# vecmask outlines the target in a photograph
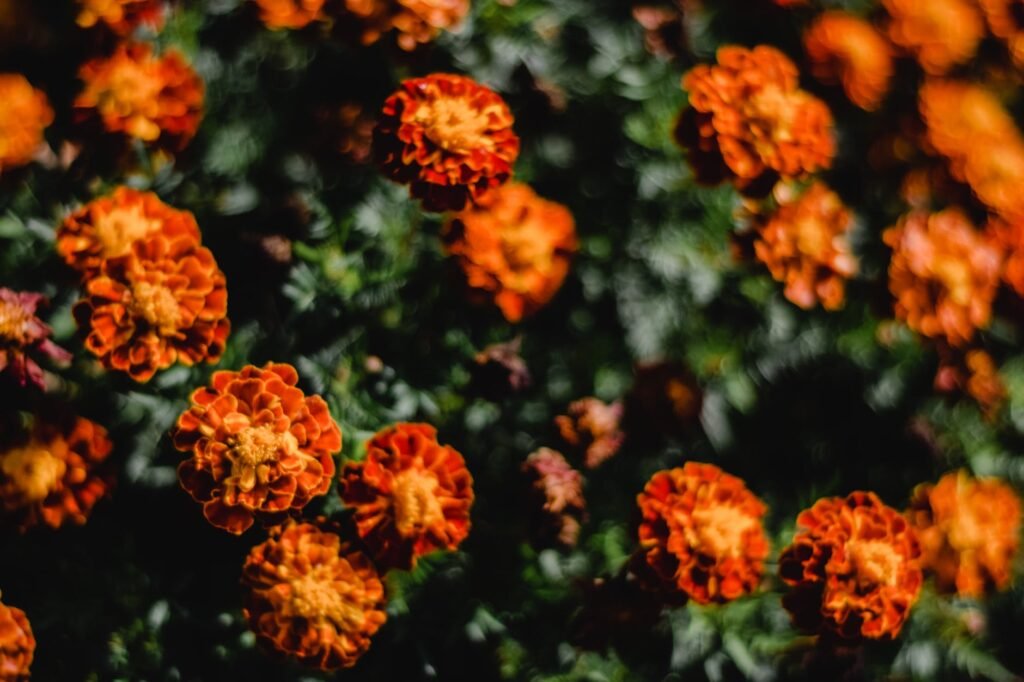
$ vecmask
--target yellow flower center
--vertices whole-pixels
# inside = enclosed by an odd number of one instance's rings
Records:
[[[897,581],[900,566],[902,562],[900,557],[888,542],[877,540],[849,542],[846,548],[856,572],[856,579],[859,586],[864,587],[871,587],[879,585],[894,586]]]
[[[420,470],[410,469],[397,475],[394,482],[393,499],[396,526],[401,536],[408,537],[418,535],[423,529],[444,523],[443,510],[436,494],[437,480],[432,474]]]
[[[298,448],[298,442],[294,435],[287,431],[282,433],[275,432],[272,426],[266,425],[257,427],[249,427],[236,434],[229,457],[232,464],[231,475],[227,480],[235,485],[243,492],[249,492],[259,484],[263,485],[268,483],[271,466],[281,459],[281,455],[293,452]]]
[[[688,538],[691,544],[705,553],[719,558],[740,556],[744,550],[743,539],[744,534],[755,525],[755,520],[737,507],[720,504],[695,509],[691,514],[695,527]]]
[[[4,340],[18,344],[22,344],[26,341],[28,326],[33,316],[26,311],[21,305],[0,300],[0,340]]]
[[[461,153],[467,153],[475,149],[490,147],[490,141],[485,135],[488,124],[487,116],[464,98],[454,97],[443,97],[421,104],[415,115],[415,121],[424,127],[427,138],[446,151]]]
[[[164,336],[169,336],[177,333],[181,315],[179,304],[173,293],[165,286],[144,281],[133,283],[131,292],[132,296],[131,307],[134,314],[144,319]]]
[[[20,491],[24,500],[28,503],[40,502],[57,488],[66,471],[66,463],[41,444],[33,442],[24,447],[14,449],[0,455],[0,470],[9,481],[13,482],[15,488]]]
[[[797,243],[799,252],[803,255],[818,261],[824,261],[827,252],[832,242],[832,238],[827,229],[818,218],[803,218],[797,221]]]
[[[95,218],[95,230],[103,249],[103,257],[108,258],[115,258],[127,254],[134,242],[159,229],[160,221],[156,219],[150,219],[145,216],[141,204],[128,207],[120,207]]]
[[[159,95],[162,87],[161,80],[152,73],[148,64],[139,63],[126,59],[119,62],[110,77],[109,85],[99,93],[99,109],[105,113],[128,120],[127,132],[133,136],[146,141],[151,141],[159,138],[160,128],[152,119],[159,114]]]
[[[291,593],[290,606],[293,613],[297,616],[316,623],[327,621],[333,622],[343,630],[358,630],[364,619],[364,610],[343,591],[343,586],[334,580],[331,574],[331,566],[320,565],[312,568],[310,572],[298,577],[291,582]]]
[[[785,143],[793,140],[793,128],[801,99],[798,93],[787,92],[775,84],[764,88],[755,94],[748,100],[745,113],[755,134],[755,139],[760,140],[763,147],[771,143]]]
[[[949,298],[958,305],[967,305],[972,297],[971,276],[969,265],[962,258],[954,257],[943,257],[936,260],[934,267],[934,275],[940,280],[947,290]]]

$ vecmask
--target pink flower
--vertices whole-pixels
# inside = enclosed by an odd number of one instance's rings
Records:
[[[49,339],[52,329],[36,316],[36,310],[46,303],[46,298],[39,293],[16,292],[6,288],[0,288],[0,374],[9,374],[18,385],[24,387],[30,382],[41,389],[45,388],[43,371],[29,353],[38,354],[52,361],[68,362],[72,355]]]

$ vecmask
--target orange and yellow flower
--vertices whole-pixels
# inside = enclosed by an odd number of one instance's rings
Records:
[[[552,539],[567,547],[575,546],[586,510],[586,503],[583,493],[583,476],[569,464],[561,453],[546,447],[542,447],[528,456],[522,467],[531,487],[535,531],[541,541]]]
[[[77,0],[81,8],[77,18],[78,25],[84,28],[90,28],[102,22],[118,35],[129,35],[137,26],[146,25],[158,31],[164,24],[164,4],[162,0]]]
[[[30,678],[30,670],[36,646],[36,641],[25,613],[20,609],[0,603],[0,680],[7,682],[27,682]]]
[[[302,663],[327,671],[353,666],[371,645],[371,638],[386,620],[384,587],[375,567],[365,554],[346,545],[338,535],[308,523],[291,522],[271,530],[269,539],[251,549],[243,568],[242,583],[245,589],[244,612],[259,640],[276,651],[295,658]]]
[[[0,172],[29,163],[43,143],[43,132],[53,122],[54,113],[45,94],[41,91],[36,89],[20,74],[0,74]]]
[[[35,314],[46,299],[41,294],[15,291],[0,287],[0,375],[9,375],[21,388],[31,383],[41,389],[46,389],[43,371],[32,356],[38,355],[54,361],[65,362],[71,359],[70,353],[53,343],[50,337],[52,330]]]
[[[934,381],[935,389],[946,393],[961,392],[970,396],[978,405],[987,419],[994,419],[1007,398],[1007,390],[992,357],[985,350],[975,349],[964,352],[955,351],[940,344],[940,363]]]
[[[469,202],[476,202],[491,190],[505,183],[512,176],[512,167],[519,154],[520,142],[512,128],[513,117],[505,101],[493,91],[464,76],[449,74],[434,74],[404,81],[399,89],[385,101],[374,135],[375,151],[384,174],[394,181],[409,185],[411,195],[421,200],[425,209],[432,211],[463,210]]]
[[[793,588],[782,600],[799,628],[812,632],[831,632],[847,638],[892,638],[898,634],[918,597],[923,580],[919,564],[920,550],[913,530],[903,516],[883,503],[872,492],[854,492],[846,497],[823,498],[797,516],[798,529],[792,544],[782,552],[779,562],[779,576]]]
[[[349,14],[358,20],[362,32],[361,39],[364,44],[376,43],[384,34],[394,32],[396,42],[402,50],[411,51],[422,45],[433,41],[442,30],[450,30],[458,26],[469,12],[470,0],[344,0],[345,7]]]
[[[658,472],[649,481],[637,499],[642,515],[639,530],[639,541],[646,563],[666,585],[673,585],[698,604],[723,603],[754,592],[762,580],[764,562],[770,548],[761,522],[767,508],[746,486],[743,481],[710,464],[686,462],[683,467]]]
[[[924,3],[917,0],[881,0],[890,16],[888,33],[891,40],[914,55],[925,72],[934,75],[944,74],[955,65],[964,63],[973,57],[984,34],[984,21],[977,7],[969,0],[930,0]]]
[[[269,29],[297,29],[302,28],[321,18],[325,0],[254,0],[258,6],[260,18]]]
[[[342,433],[330,414],[327,403],[319,396],[307,396],[297,387],[298,375],[292,365],[269,363],[261,369],[248,364],[242,371],[215,371],[209,386],[197,389],[191,396],[191,407],[180,416],[172,435],[176,449],[193,454],[177,468],[181,485],[202,507],[209,523],[235,534],[242,534],[258,519],[267,524],[279,523],[291,512],[303,509],[313,498],[326,493],[336,470],[333,455],[341,449]]]
[[[453,448],[438,442],[435,429],[428,424],[399,423],[377,433],[366,444],[366,460],[346,463],[341,474],[339,493],[346,506],[352,508],[357,531],[382,569],[412,569],[420,557],[436,550],[455,550],[468,535],[470,527],[470,509],[474,500],[473,480],[461,454]]]
[[[478,205],[451,217],[445,226],[444,239],[447,252],[456,257],[470,288],[493,300],[508,321],[516,322],[540,309],[556,294],[569,271],[571,255],[577,248],[574,217],[565,206],[539,197],[529,186],[513,182],[494,190],[480,200]]]
[[[944,475],[936,484],[923,484],[915,489],[907,515],[921,543],[923,568],[934,574],[937,587],[943,591],[955,592],[962,596],[983,597],[987,592],[1007,588],[1012,580],[1013,564],[1019,546],[1021,523],[1021,499],[1010,486],[996,478],[975,479],[962,470]]]
[[[584,463],[587,468],[594,468],[616,454],[624,441],[625,435],[619,427],[623,414],[623,405],[618,402],[607,404],[597,398],[589,397],[572,402],[568,408],[568,414],[556,416],[555,423],[563,439],[570,445],[582,451],[584,455]]]
[[[843,11],[828,11],[818,16],[804,34],[804,45],[811,64],[811,71],[815,77],[827,83],[840,83],[850,101],[858,107],[870,111],[877,109],[888,90],[893,70],[891,46],[867,21]]]

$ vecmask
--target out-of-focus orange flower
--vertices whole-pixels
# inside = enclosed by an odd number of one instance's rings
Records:
[[[742,190],[762,189],[766,182],[773,184],[776,177],[794,178],[828,167],[835,152],[831,113],[823,102],[799,88],[797,68],[786,56],[774,48],[762,45],[751,49],[733,46],[719,48],[716,65],[698,65],[683,77],[682,88],[689,93],[689,107],[684,111],[676,130],[677,141],[688,150],[690,162],[700,182],[713,184],[729,178]]]
[[[528,456],[522,467],[531,484],[533,515],[536,519],[535,530],[541,541],[552,538],[564,546],[571,547],[576,545],[582,520],[586,511],[586,504],[583,492],[583,476],[569,464],[561,453],[546,447],[542,447]]]
[[[36,89],[20,74],[0,74],[0,172],[15,167],[27,164],[33,157],[43,143],[43,131],[53,122],[54,113],[45,94],[41,91]]]
[[[32,356],[36,354],[58,362],[65,362],[71,359],[71,354],[50,340],[52,329],[36,316],[37,309],[47,300],[41,294],[15,291],[0,287],[0,375],[9,374],[17,385],[24,387],[30,382],[41,389],[45,389],[44,373]]]
[[[886,94],[892,74],[892,51],[888,42],[867,21],[843,11],[828,11],[818,16],[804,34],[804,45],[811,63],[811,70],[815,77],[827,83],[841,83],[845,93],[852,103],[861,108],[870,111],[876,109]]]
[[[557,416],[555,422],[563,439],[568,443],[584,453],[585,467],[593,469],[617,453],[625,437],[619,426],[623,415],[623,405],[618,402],[607,404],[596,398],[589,397],[572,402],[568,408],[568,414]]]
[[[84,524],[96,503],[108,493],[113,481],[103,465],[112,450],[112,444],[105,429],[92,421],[78,417],[66,423],[50,423],[37,417],[31,433],[26,437],[16,439],[0,455],[0,509],[22,531],[40,524],[56,529],[67,523]]]
[[[1007,398],[1007,391],[993,359],[986,351],[978,349],[970,350],[965,353],[946,348],[944,344],[940,344],[940,364],[934,380],[934,385],[937,390],[947,393],[962,392],[974,399],[987,419],[994,419]]]
[[[320,134],[335,152],[355,163],[360,164],[368,162],[372,156],[373,133],[376,123],[374,116],[370,113],[359,102],[346,102],[341,104],[322,108],[317,112],[317,123]]]
[[[634,384],[625,401],[625,412],[624,416],[625,430],[631,439],[643,439],[647,436],[658,434],[681,436],[689,426],[697,422],[702,409],[703,397],[701,388],[693,374],[681,362],[659,361],[638,364],[635,369]]]
[[[136,381],[147,382],[158,370],[165,369],[177,362],[190,366],[199,362],[215,363],[222,355],[230,329],[227,313],[226,281],[209,250],[198,245],[190,234],[169,238],[157,232],[132,243],[129,254],[104,261],[100,273],[85,281],[85,295],[72,309],[80,329],[87,334],[85,346],[98,357],[105,368],[127,372]]]
[[[346,506],[353,508],[356,528],[381,568],[411,569],[421,556],[440,549],[453,550],[467,537],[470,527],[469,513],[474,499],[473,480],[461,454],[452,447],[438,443],[435,429],[427,424],[399,423],[377,433],[368,441],[365,461],[346,463],[341,474],[339,493]]]
[[[1019,67],[1024,66],[1024,16],[1021,12],[1019,0],[976,0],[983,12],[992,33],[1006,43],[1014,63]]]
[[[684,20],[684,6],[687,0],[673,0],[656,4],[644,2],[632,5],[632,17],[644,30],[645,47],[650,53],[660,57],[677,58],[684,54],[687,44]]]
[[[180,484],[203,508],[203,513],[211,524],[235,534],[244,533],[257,518],[267,524],[280,523],[292,510],[300,510],[313,498],[326,493],[336,470],[333,455],[341,449],[342,433],[330,414],[327,403],[319,396],[307,396],[297,387],[298,375],[292,365],[269,363],[261,369],[249,364],[240,371],[215,371],[209,386],[197,389],[191,396],[192,406],[180,416],[172,435],[175,448],[193,455],[178,466]]]
[[[107,132],[118,133],[150,143],[157,143],[174,148],[184,147],[197,131],[202,116],[204,96],[204,83],[180,54],[172,50],[156,57],[148,44],[132,43],[121,45],[112,56],[94,59],[84,64],[78,73],[85,86],[73,103],[79,120],[98,119]]]
[[[924,3],[917,0],[881,0],[891,18],[888,28],[889,39],[913,54],[925,72],[934,75],[945,74],[952,66],[968,61],[975,53],[978,45],[984,34],[984,23],[977,6],[968,0],[930,0]]]
[[[993,220],[989,222],[988,231],[1003,249],[1005,258],[1002,273],[1002,279],[1008,285],[1020,296],[1024,298],[1024,221],[1009,223],[999,220]]]
[[[30,670],[34,655],[36,644],[29,622],[23,610],[0,603],[0,680],[7,682],[27,682],[30,678]]]
[[[154,194],[120,186],[112,194],[92,201],[69,215],[58,228],[56,246],[58,252],[68,264],[88,277],[98,273],[104,261],[129,254],[135,242],[158,234],[172,240],[181,237],[187,238],[198,244],[201,240],[199,228],[191,212],[173,208],[164,203]]]
[[[243,568],[242,583],[245,589],[245,615],[260,641],[279,652],[294,657],[303,663],[326,671],[353,666],[371,645],[371,638],[386,620],[384,588],[376,569],[366,555],[346,545],[337,534],[323,530],[312,524],[290,522],[271,530],[269,539],[251,549]]]
[[[902,217],[897,225],[884,232],[883,239],[893,250],[889,271],[889,288],[896,300],[895,307],[896,316],[914,330],[928,337],[944,339],[952,346],[962,346],[974,336],[976,330],[987,326],[991,316],[991,305],[998,286],[1002,259],[1001,251],[991,238],[976,230],[969,220],[959,209],[952,208],[936,213],[913,212]]]
[[[745,485],[743,481],[710,464],[686,462],[683,467],[659,472],[653,476],[637,499],[642,515],[639,531],[639,540],[646,562],[666,584],[674,585],[697,603],[723,603],[756,591],[762,577],[764,559],[769,555],[769,544],[761,523],[767,508]]]
[[[1013,561],[1018,549],[1021,524],[1021,500],[1012,488],[1003,481],[993,478],[974,479],[964,469],[944,475],[936,484],[922,484],[915,489],[907,515],[918,536],[922,551],[922,566],[934,574],[938,589],[970,597],[983,597],[987,591],[1007,588],[1012,578]]]
[[[346,10],[359,21],[362,34],[361,39],[364,44],[376,43],[383,35],[393,31],[397,43],[403,50],[412,51],[422,44],[432,42],[442,30],[450,30],[458,26],[469,12],[470,0],[344,0]]]
[[[302,28],[319,19],[322,15],[322,10],[325,0],[254,0],[258,6],[261,20],[269,29],[295,29]]]
[[[78,25],[84,28],[90,28],[102,22],[118,35],[128,35],[138,26],[145,25],[157,30],[162,28],[164,20],[164,4],[162,0],[77,0],[81,8],[77,18]]]
[[[793,588],[783,599],[783,604],[791,613],[797,626],[810,632],[830,631],[845,637],[890,638],[898,634],[919,594],[923,579],[919,563],[920,549],[912,528],[897,511],[885,505],[872,492],[854,492],[846,497],[823,498],[797,516],[798,529],[792,544],[782,552],[779,562],[779,576]]]
[[[422,200],[425,209],[433,211],[462,210],[468,202],[476,202],[491,190],[503,184],[511,177],[513,165],[519,154],[520,142],[512,128],[513,117],[505,101],[493,91],[464,76],[449,74],[435,74],[403,81],[400,89],[385,101],[374,135],[375,152],[384,173],[394,181],[409,185],[412,196]]]

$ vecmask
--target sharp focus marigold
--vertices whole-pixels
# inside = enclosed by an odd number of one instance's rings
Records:
[[[556,294],[569,271],[571,254],[575,252],[577,245],[573,215],[563,205],[540,198],[528,185],[512,182],[493,191],[479,201],[479,205],[453,216],[446,225],[444,235],[446,251],[456,257],[470,288],[492,298],[507,320],[516,322],[540,309]]]
[[[321,17],[325,0],[254,0],[259,8],[260,18],[267,27],[273,29],[294,29],[303,28]]]
[[[54,113],[45,94],[41,91],[36,89],[20,74],[0,74],[0,172],[15,167],[27,164],[34,156],[43,143],[43,132],[53,122]]]
[[[428,424],[400,423],[378,432],[367,444],[365,461],[346,463],[341,475],[339,493],[346,506],[353,509],[357,531],[383,569],[398,568],[410,570],[421,556],[439,549],[455,550],[468,534],[470,527],[469,513],[474,499],[473,480],[460,453],[450,446],[437,442],[436,430]]]
[[[60,363],[71,359],[71,354],[50,341],[51,329],[36,316],[37,309],[47,300],[39,293],[17,292],[0,287],[0,375],[8,375],[22,388],[30,382],[41,389],[45,387],[43,371],[31,355],[38,355]]]
[[[942,75],[955,65],[963,63],[973,57],[984,34],[984,23],[976,5],[969,0],[931,0],[924,2],[917,0],[881,0],[891,18],[888,27],[889,38],[896,44],[912,53],[927,74]]]
[[[584,463],[587,468],[594,468],[617,453],[625,437],[619,426],[623,415],[623,405],[618,402],[607,404],[596,398],[590,397],[575,401],[568,406],[568,414],[556,417],[555,422],[563,439],[569,444],[581,450],[584,454]]]
[[[36,642],[26,615],[21,609],[0,604],[0,680],[7,682],[27,682],[30,678],[30,670],[36,646]]]
[[[531,485],[534,523],[534,531],[542,542],[552,539],[565,546],[571,547],[576,545],[582,521],[586,511],[586,503],[583,494],[583,476],[569,464],[561,453],[549,448],[541,448],[528,456],[522,467]]]
[[[637,499],[642,515],[639,531],[640,546],[647,564],[667,585],[673,585],[699,604],[726,602],[756,591],[763,574],[763,563],[769,552],[769,544],[761,523],[767,508],[745,485],[743,481],[710,464],[687,462],[683,467],[659,472],[653,476]]]
[[[280,653],[294,657],[303,663],[326,671],[353,666],[371,645],[371,638],[386,620],[384,588],[377,571],[368,557],[344,544],[337,534],[323,530],[312,524],[290,522],[286,525],[271,530],[269,539],[252,549],[243,567],[242,582],[245,589],[245,615],[260,641]]]
[[[78,25],[88,29],[102,22],[116,33],[123,36],[129,34],[138,26],[145,25],[157,30],[162,27],[164,19],[164,0],[77,0],[81,8],[77,18]]]
[[[464,76],[448,74],[435,74],[422,78],[407,79],[385,102],[374,135],[375,152],[384,173],[394,181],[409,185],[412,196],[422,200],[425,209],[433,211],[461,210],[510,178],[520,147],[519,139],[512,129],[513,117],[504,100],[493,91]]]
[[[359,22],[362,34],[361,39],[364,44],[376,43],[384,34],[394,31],[396,43],[404,50],[411,51],[421,45],[433,41],[442,30],[449,30],[458,26],[469,12],[470,0],[344,0],[345,9]]]
[[[298,375],[291,365],[269,363],[264,368],[248,365],[240,371],[215,371],[209,386],[197,389],[191,396],[192,406],[180,416],[172,434],[175,447],[192,455],[178,467],[180,484],[203,508],[204,515],[215,526],[236,534],[244,532],[258,519],[265,523],[279,523],[293,510],[300,510],[313,498],[327,492],[335,472],[334,456],[341,448],[342,434],[329,412],[327,404],[320,396],[307,396],[297,387]]]
[[[849,101],[861,108],[870,111],[877,108],[887,92],[893,69],[891,49],[888,42],[865,20],[842,11],[831,11],[820,14],[804,34],[804,45],[811,63],[811,70],[815,77],[827,83],[840,82]]]
[[[813,632],[827,631],[849,638],[891,638],[898,634],[919,594],[923,579],[919,563],[920,550],[914,533],[904,517],[895,510],[883,504],[873,492],[853,492],[845,498],[823,498],[797,516],[798,529],[792,544],[781,553],[778,574],[793,588],[784,598],[783,603],[801,629]]]
[[[1014,559],[1018,550],[1021,525],[1021,500],[1012,488],[1001,480],[993,478],[974,479],[965,470],[946,474],[934,485],[926,484],[916,487],[907,515],[918,536],[922,551],[922,566],[934,574],[936,583],[941,590],[971,597],[982,597],[987,592],[1008,587],[1012,579]]]

